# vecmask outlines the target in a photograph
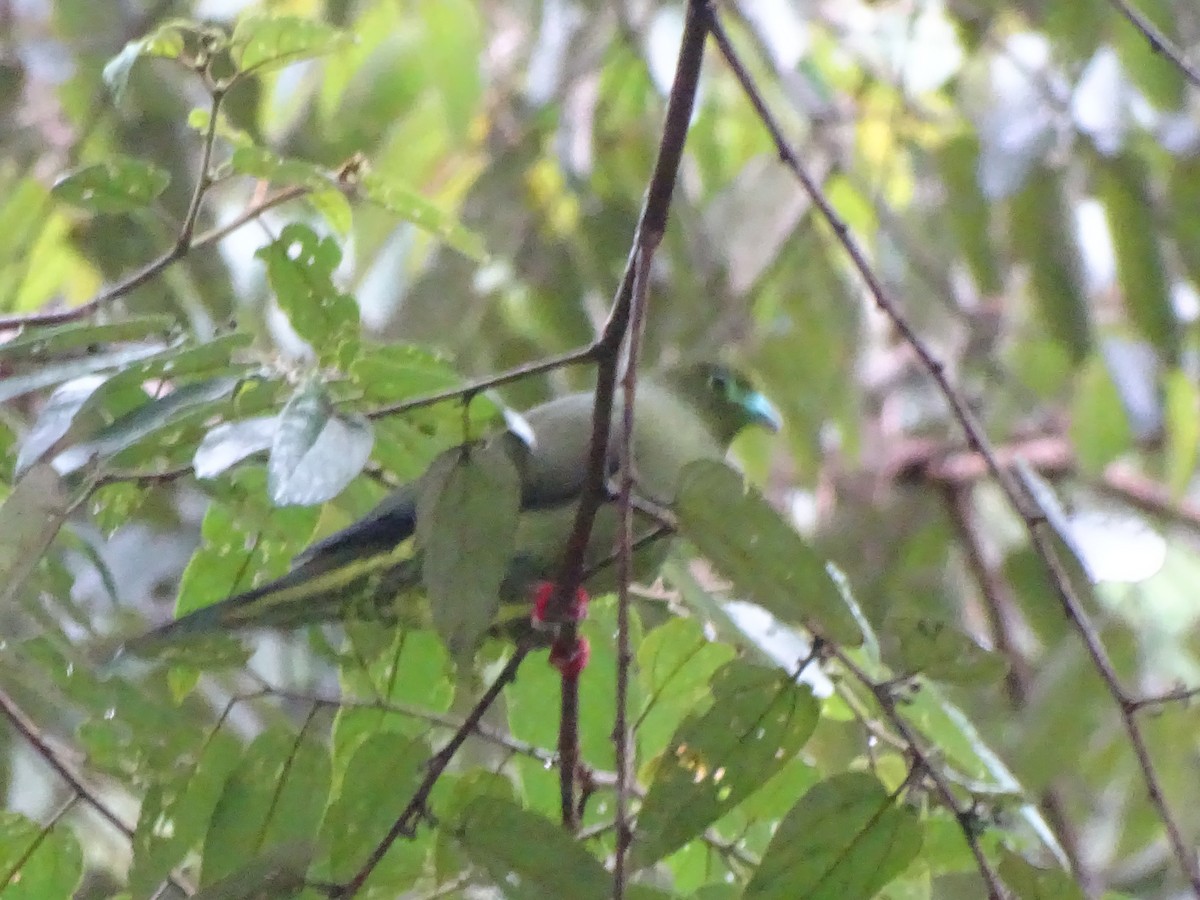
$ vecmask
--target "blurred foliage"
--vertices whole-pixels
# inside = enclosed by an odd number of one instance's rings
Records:
[[[502,421],[501,413],[589,383],[587,368],[557,369],[474,397],[382,416],[381,410],[591,342],[622,274],[657,146],[683,18],[681,3],[588,3],[581,0],[133,0],[0,3],[0,538],[0,750],[0,895],[31,898],[311,896],[353,877],[405,807],[428,764],[512,648],[488,644],[473,662],[430,629],[311,629],[225,640],[130,669],[98,658],[103,643],[278,574],[311,540],[346,524],[453,445]],[[635,663],[629,701],[637,754],[632,897],[986,897],[969,836],[1014,897],[1181,897],[1188,891],[1109,693],[1061,610],[1044,567],[903,339],[878,313],[830,228],[783,164],[726,64],[710,50],[666,233],[652,270],[643,364],[719,355],[750,371],[787,420],[782,436],[745,435],[733,452],[755,492],[719,466],[690,471],[677,509],[687,540],[635,608]],[[1200,313],[1200,88],[1106,0],[991,3],[748,0],[716,5],[770,105],[883,284],[1009,459],[1039,473],[1072,578],[1131,698],[1151,698],[1200,681],[1197,330]],[[431,820],[393,845],[368,876],[362,896],[609,897],[612,889],[616,603],[598,599],[582,628],[594,651],[581,685],[580,751],[594,781],[578,840],[557,825],[557,675],[534,657],[432,791]],[[1170,809],[1189,847],[1200,833],[1200,721],[1182,695],[1137,712]],[[1200,11],[1182,0],[1140,0],[1136,5],[1186,57],[1200,60]],[[444,518],[469,517],[486,552],[488,506],[472,495]],[[479,631],[478,610],[445,609],[442,626]],[[456,597],[481,588],[471,573],[449,572],[441,585]],[[807,627],[835,643],[834,653],[812,654]]]

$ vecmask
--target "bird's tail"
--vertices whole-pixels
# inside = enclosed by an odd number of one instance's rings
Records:
[[[272,582],[201,608],[123,643],[116,654],[150,655],[162,647],[195,638],[255,628],[291,629],[308,625],[353,620],[397,622],[402,618],[398,599],[420,583],[420,564],[410,547],[402,547],[390,552],[348,561],[335,567],[320,566],[316,560],[305,563]]]

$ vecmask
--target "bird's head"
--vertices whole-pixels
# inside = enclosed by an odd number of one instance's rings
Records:
[[[764,395],[759,392],[744,375],[721,363],[702,362],[689,364],[671,369],[667,374],[667,380],[676,392],[700,409],[722,442],[728,444],[743,429],[749,426],[761,426],[773,432],[780,431],[782,420],[777,410]]]

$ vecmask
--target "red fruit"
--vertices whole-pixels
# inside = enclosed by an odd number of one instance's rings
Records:
[[[556,585],[549,581],[539,581],[535,587],[533,597],[533,611],[531,615],[531,622],[535,628],[542,628],[547,622],[547,608],[556,590]],[[566,619],[572,621],[579,621],[586,617],[589,596],[584,587],[580,586],[576,589],[574,604]]]
[[[552,645],[549,657],[550,664],[559,671],[563,678],[578,676],[586,666],[590,658],[590,643],[586,637],[577,637],[572,646],[564,646],[563,641],[557,641]]]

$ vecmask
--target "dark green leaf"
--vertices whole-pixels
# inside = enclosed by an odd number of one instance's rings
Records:
[[[1011,202],[1010,239],[1015,251],[1031,268],[1030,289],[1033,303],[1050,333],[1076,363],[1088,356],[1092,344],[1091,326],[1087,300],[1083,293],[1082,263],[1076,239],[1073,212],[1066,199],[1061,177],[1048,168],[1039,168],[1029,178],[1023,189]]]
[[[311,380],[296,392],[280,414],[271,449],[268,470],[269,487],[273,501],[279,505],[312,505],[324,502],[336,496],[359,474],[369,458],[373,441],[373,431],[369,421],[360,416],[339,415],[332,408],[320,384]]]
[[[947,142],[938,153],[942,176],[953,201],[946,206],[953,220],[953,232],[967,261],[980,292],[985,296],[995,296],[1003,290],[1003,283],[995,254],[994,243],[989,233],[992,205],[984,197],[980,189],[977,171],[979,156],[979,141],[974,135],[962,135]]]
[[[544,900],[551,897],[578,900],[607,900],[611,895],[611,877],[598,860],[555,823],[498,798],[480,797],[469,804],[461,815],[457,836],[467,855],[492,876],[497,886],[503,886],[505,896],[518,900]]]
[[[117,419],[89,440],[62,453],[55,461],[56,466],[63,475],[75,471],[94,459],[107,459],[122,451],[167,428],[177,425],[186,418],[209,410],[213,404],[230,396],[239,382],[233,378],[217,378],[184,385],[158,399],[151,400]]]
[[[53,186],[52,193],[62,200],[96,213],[123,213],[145,208],[166,189],[170,182],[169,173],[148,162],[126,157],[111,157],[103,162],[83,167],[60,176]]]
[[[418,540],[423,550],[422,578],[432,604],[434,623],[452,656],[459,660],[472,653],[495,617],[499,603],[499,589],[507,571],[513,549],[520,496],[519,479],[511,460],[498,442],[489,445],[446,451],[432,467],[418,503]]]
[[[998,873],[1002,881],[1022,900],[1082,900],[1086,895],[1074,877],[1067,871],[1060,869],[1045,869],[1036,867],[1011,850],[1004,850]]]
[[[719,671],[712,680],[713,706],[704,714],[691,717],[681,725],[656,766],[647,797],[642,806],[634,852],[638,867],[650,864],[680,848],[757,790],[797,754],[817,725],[818,705],[807,687],[795,685],[779,671],[734,661]]]
[[[683,533],[737,590],[785,622],[799,624],[841,645],[859,645],[863,639],[861,629],[820,557],[741,477],[723,464],[700,460],[687,466],[682,473],[675,506]]]
[[[384,731],[368,736],[357,745],[344,768],[344,776],[325,814],[318,838],[319,850],[312,877],[331,882],[345,882],[363,865],[366,851],[379,843],[405,808],[418,784],[429,756],[427,744],[396,733]],[[398,889],[413,882],[421,872],[427,847],[427,843],[402,840],[395,843],[368,880],[367,890],[389,886]]]
[[[84,321],[43,328],[30,328],[5,343],[0,343],[0,360],[24,360],[24,358],[46,356],[75,348],[97,346],[110,343],[138,341],[156,336],[166,337],[177,321],[171,315],[149,315],[126,318],[113,322],[100,324]]]
[[[202,884],[209,885],[236,871],[271,848],[309,842],[313,837],[325,806],[330,780],[330,765],[326,750],[315,741],[284,730],[272,728],[264,732],[251,744],[238,766],[230,773],[210,820],[203,851]]]
[[[781,823],[743,896],[748,900],[790,900],[799,896],[811,900],[867,900],[903,871],[916,856],[922,844],[922,827],[919,817],[892,797],[876,779],[864,773],[847,773],[830,778],[809,790]]]
[[[930,618],[915,611],[896,610],[889,614],[880,633],[884,649],[900,663],[896,667],[904,674],[919,674],[941,681],[958,684],[971,683],[985,684],[994,683],[1003,677],[1008,667],[1003,656],[980,647],[974,640],[951,623]]]
[[[1105,160],[1099,171],[1099,192],[1104,203],[1117,257],[1117,273],[1125,308],[1138,331],[1153,344],[1168,362],[1176,363],[1180,350],[1180,327],[1173,307],[1158,239],[1160,230],[1144,165],[1138,158],[1128,154],[1117,158]]]

